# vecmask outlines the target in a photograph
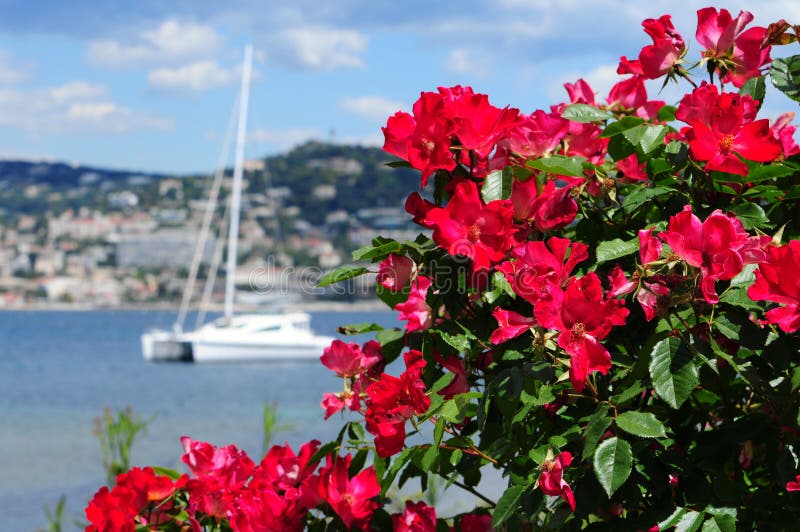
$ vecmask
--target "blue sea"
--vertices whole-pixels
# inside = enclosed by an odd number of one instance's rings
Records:
[[[276,435],[277,444],[287,441],[294,446],[315,437],[324,442],[335,437],[342,422],[336,415],[325,423],[319,403],[323,392],[340,390],[341,382],[320,363],[238,364],[210,365],[145,363],[140,352],[140,334],[151,327],[170,328],[175,314],[159,311],[13,311],[0,313],[0,516],[0,530],[29,531],[45,526],[44,507],[53,508],[62,494],[67,496],[67,530],[73,530],[72,519],[84,520],[83,509],[95,491],[105,483],[100,446],[93,432],[93,421],[105,407],[120,409],[127,407],[151,421],[145,434],[132,447],[132,465],[159,465],[182,470],[180,437],[186,435],[218,445],[236,444],[257,461],[261,457],[263,404],[275,403],[281,431]],[[312,312],[312,329],[321,334],[334,335],[338,325],[368,322],[389,326],[397,324],[396,314],[391,312]]]

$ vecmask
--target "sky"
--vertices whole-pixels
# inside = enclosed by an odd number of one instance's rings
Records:
[[[800,24],[800,2],[794,0],[733,1],[726,3],[653,0],[645,2],[614,0],[511,0],[442,2],[415,0],[230,0],[222,1],[156,0],[41,0],[37,2],[0,0],[0,157],[57,160],[106,167],[170,173],[208,173],[216,164],[239,87],[244,44],[252,43],[255,53],[246,152],[248,159],[281,152],[309,139],[376,145],[382,144],[381,125],[398,109],[408,110],[421,91],[436,90],[437,86],[468,85],[488,95],[493,105],[517,107],[526,113],[564,100],[563,84],[584,77],[601,97],[619,78],[615,72],[620,55],[635,57],[648,40],[640,21],[669,13],[695,55],[696,9],[707,6],[724,7],[735,13],[746,8],[755,15],[755,24],[766,25],[780,18]],[[768,96],[764,112],[788,110],[793,104]],[[672,102],[680,93],[672,88],[659,95],[654,85],[650,96]],[[798,53],[788,46],[773,56]]]

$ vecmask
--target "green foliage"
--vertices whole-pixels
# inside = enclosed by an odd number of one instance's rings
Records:
[[[584,125],[600,153],[607,138],[607,153],[576,155],[565,136],[543,155],[529,160],[513,152],[505,169],[473,164],[478,153],[466,153],[468,141],[449,132],[443,142],[455,153],[452,172],[438,168],[432,175],[433,214],[421,207],[417,217],[434,235],[402,242],[380,237],[354,253],[354,259],[376,264],[391,254],[405,255],[414,262],[413,274],[431,281],[424,298],[417,292],[379,288],[376,295],[391,308],[406,300],[425,318],[402,329],[360,324],[343,327],[344,334],[375,332],[388,368],[407,350],[415,350],[400,378],[391,373],[347,375],[339,397],[362,399],[364,420],[346,422],[335,440],[321,446],[310,463],[351,452],[350,477],[372,464],[383,496],[397,503],[394,489],[418,485],[422,493],[457,487],[485,506],[498,530],[648,530],[713,531],[795,529],[800,518],[797,496],[785,488],[800,470],[800,338],[774,319],[776,307],[791,313],[794,293],[764,301],[752,293],[756,278],[765,279],[766,257],[778,244],[800,238],[800,156],[784,156],[771,163],[746,161],[735,168],[747,176],[713,170],[672,126],[615,105],[566,105],[562,117]],[[545,197],[544,187],[517,201],[535,204],[534,215],[516,221],[514,179],[523,176],[557,189],[561,196]],[[796,96],[797,60],[774,61],[769,75],[778,88]],[[344,281],[367,272],[367,266],[347,266],[326,275],[320,285]],[[503,491],[483,493],[480,482],[491,467],[503,474]],[[450,208],[455,183],[473,185],[483,199],[461,197],[460,209]],[[325,506],[310,517],[318,531],[340,524]],[[616,163],[634,154],[644,175],[633,175]],[[744,85],[741,93],[763,98],[763,78]],[[372,518],[375,528],[391,527],[391,515],[382,509]],[[379,439],[401,434],[407,437],[388,452]],[[657,116],[666,123],[675,119],[676,108],[664,106]],[[578,210],[574,220],[552,221],[574,204]],[[736,138],[720,134],[720,153],[731,148]],[[440,517],[436,529],[449,530],[458,520]],[[728,63],[707,60],[713,77]],[[686,68],[679,63],[669,76],[684,77]],[[639,231],[652,230],[650,242]]]
[[[597,263],[601,263],[616,260],[639,251],[639,242],[638,237],[628,241],[617,239],[601,242],[596,249],[596,257]]]
[[[47,522],[46,527],[42,529],[37,529],[37,532],[64,532],[64,525],[66,502],[66,496],[62,495],[59,499],[54,509],[45,508],[45,515]]]
[[[562,114],[563,118],[576,122],[583,123],[604,121],[614,117],[611,113],[599,109],[595,106],[580,103],[567,106]]]
[[[673,337],[668,337],[657,342],[653,347],[649,369],[654,389],[657,395],[673,408],[678,409],[692,392],[698,383],[698,372],[694,362],[688,354],[680,339]]]
[[[322,287],[328,286],[336,283],[345,281],[361,275],[367,272],[367,268],[358,266],[343,266],[335,270],[326,274],[318,281],[317,286]]]
[[[594,469],[597,479],[607,494],[609,498],[625,483],[631,473],[633,457],[630,444],[626,441],[613,436],[599,445],[595,451],[593,461]]]
[[[800,101],[800,55],[795,55],[785,58],[778,58],[773,60],[769,73],[773,85],[779,90],[795,101]]]
[[[555,155],[545,158],[532,160],[528,162],[528,166],[549,173],[556,175],[575,176],[583,176],[583,167],[585,160],[581,157],[570,157]]]
[[[486,202],[497,200],[504,200],[510,198],[511,194],[511,189],[514,179],[514,177],[510,168],[491,172],[487,175],[482,186],[481,191],[482,198]]]
[[[103,457],[103,466],[105,470],[108,486],[114,486],[117,475],[130,470],[130,452],[134,442],[146,429],[150,422],[132,411],[130,406],[115,412],[108,408],[104,409],[103,414],[95,419],[94,432],[100,444]]]
[[[664,425],[653,413],[647,412],[627,411],[620,414],[615,420],[617,427],[630,434],[646,438],[665,437],[666,435]]]

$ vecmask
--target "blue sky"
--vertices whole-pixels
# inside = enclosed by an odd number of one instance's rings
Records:
[[[252,41],[256,51],[255,78],[252,91],[247,157],[280,152],[309,138],[378,145],[381,141],[380,127],[392,111],[409,108],[420,92],[442,85],[466,84],[488,94],[495,105],[510,105],[529,112],[563,100],[561,84],[584,76],[602,97],[617,79],[614,71],[620,55],[635,56],[648,39],[639,26],[642,19],[669,13],[688,42],[694,37],[697,9],[707,5],[752,11],[761,26],[780,18],[800,23],[800,2],[793,0],[719,3],[653,0],[647,3],[616,0],[515,0],[439,2],[412,0],[353,0],[309,1],[229,0],[222,2],[140,0],[0,2],[0,156],[55,159],[101,166],[167,172],[207,172],[214,166],[238,86],[243,45]],[[776,111],[791,108],[788,102],[776,102]],[[670,90],[660,97],[669,100],[679,93]]]

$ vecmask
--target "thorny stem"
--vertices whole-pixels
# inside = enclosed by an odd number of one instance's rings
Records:
[[[498,461],[485,453],[478,448],[470,441],[445,424],[443,430],[452,436],[457,437],[466,444],[469,448],[457,448],[462,451],[481,457],[494,465],[498,465]],[[437,423],[437,418],[428,418],[429,421],[435,424]]]
[[[595,398],[595,399],[599,401],[599,397],[597,389],[594,383],[591,379],[587,379],[586,384],[587,386],[590,390]]]

